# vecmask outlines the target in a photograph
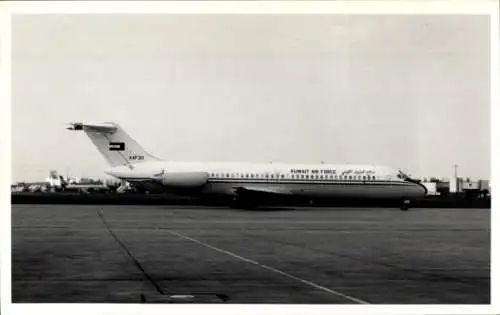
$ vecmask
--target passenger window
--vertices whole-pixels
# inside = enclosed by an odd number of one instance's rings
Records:
[[[304,179],[304,175],[301,175],[301,178]]]
[[[245,175],[245,178],[248,178],[249,176],[249,174],[247,172]]]
[[[320,179],[323,179],[323,175],[320,175]]]
[[[284,179],[285,177],[284,173],[283,175],[282,173],[281,178]]]

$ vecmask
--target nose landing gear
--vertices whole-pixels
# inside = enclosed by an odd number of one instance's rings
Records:
[[[401,211],[408,211],[411,203],[412,202],[408,199],[404,199],[403,201],[402,199],[402,204],[400,208]]]

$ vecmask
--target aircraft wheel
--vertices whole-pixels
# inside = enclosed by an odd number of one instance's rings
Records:
[[[402,211],[407,211],[409,210],[410,202],[411,204],[410,200],[406,200],[408,199],[404,200],[403,199],[402,205],[400,209]]]

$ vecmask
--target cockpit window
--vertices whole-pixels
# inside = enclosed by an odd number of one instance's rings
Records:
[[[398,172],[396,176],[397,176],[397,178],[405,180],[403,179],[407,179],[411,177],[403,172],[404,171],[398,170]]]

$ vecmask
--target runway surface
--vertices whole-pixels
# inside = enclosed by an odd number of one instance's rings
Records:
[[[12,302],[171,303],[279,303],[342,304],[490,304],[490,209],[413,209],[409,212],[380,208],[276,208],[254,211],[215,207],[52,205],[12,205]]]

